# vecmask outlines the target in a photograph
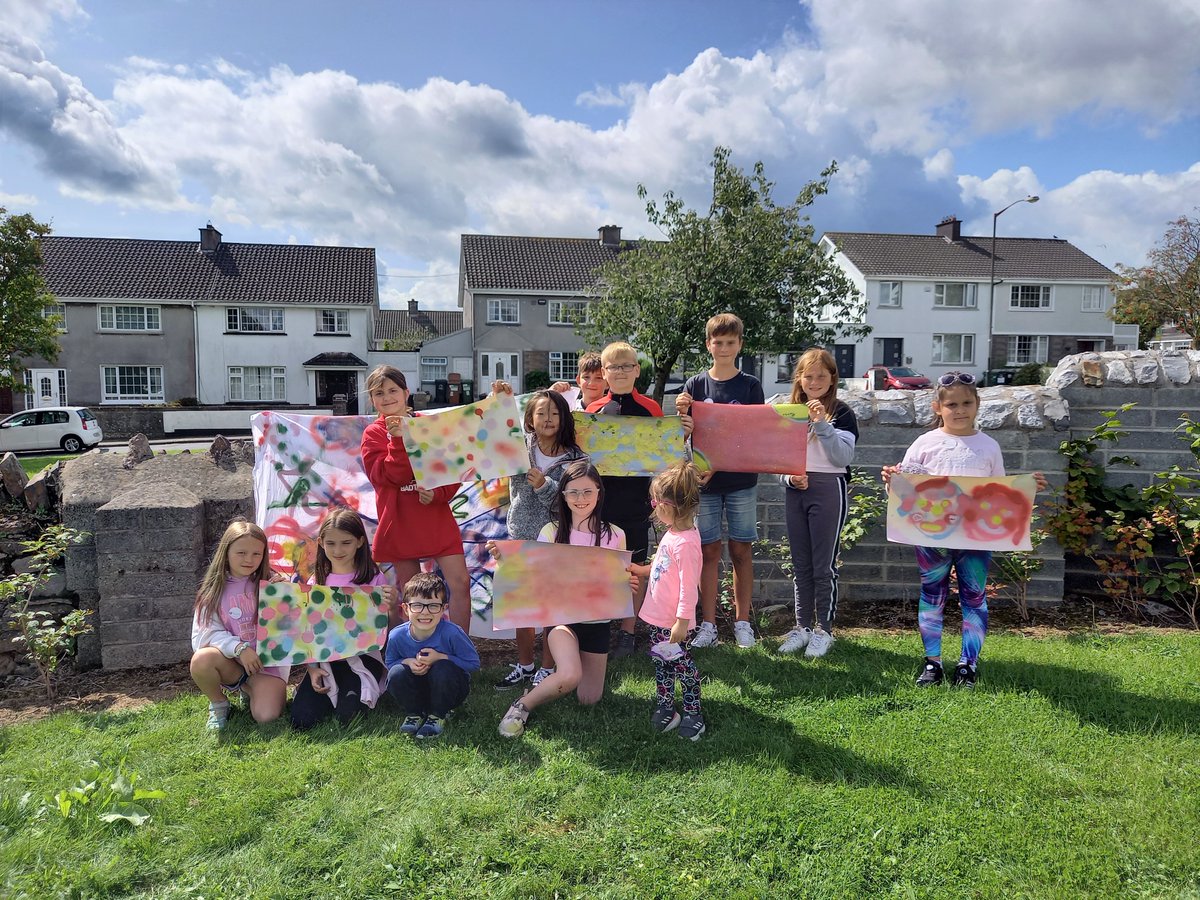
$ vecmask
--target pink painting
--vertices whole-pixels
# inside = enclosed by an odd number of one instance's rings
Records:
[[[418,487],[426,489],[479,479],[488,480],[528,472],[530,464],[523,434],[523,425],[516,399],[510,394],[501,394],[478,402],[403,420],[404,443]]]
[[[888,541],[921,546],[999,551],[1031,550],[1030,528],[1037,482],[1032,474],[993,478],[904,474],[898,472],[891,477],[886,523]]]
[[[623,618],[634,615],[627,568],[631,561],[631,552],[594,547],[529,541],[496,541],[501,555],[493,579],[493,625],[494,629],[548,626]]]
[[[694,424],[692,442],[694,463],[703,470],[799,475],[805,473],[808,432],[808,410],[804,404],[748,405],[694,403],[691,408]]]

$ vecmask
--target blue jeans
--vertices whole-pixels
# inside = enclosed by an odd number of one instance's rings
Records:
[[[432,715],[442,718],[465,701],[470,691],[470,675],[447,658],[436,662],[430,667],[425,675],[414,675],[403,663],[397,663],[389,669],[387,690],[408,716],[421,716]]]
[[[757,484],[750,487],[726,493],[701,493],[697,525],[701,536],[701,544],[710,544],[720,542],[722,538],[722,512],[728,523],[729,540],[752,544],[757,538]]]

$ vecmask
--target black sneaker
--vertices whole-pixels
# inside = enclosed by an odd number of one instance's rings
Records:
[[[973,689],[976,684],[976,670],[965,663],[960,663],[956,667],[952,683],[953,687],[960,688]]]
[[[618,659],[632,655],[635,651],[636,647],[636,639],[635,634],[621,630],[619,634],[616,646],[610,655],[613,660]]]
[[[505,691],[525,686],[533,677],[536,668],[532,664],[527,668],[519,664],[512,664],[511,670],[494,684],[495,691]]]
[[[942,683],[944,678],[943,667],[939,662],[926,658],[924,667],[921,672],[917,677],[915,682],[918,687],[927,687],[937,685]]]
[[[673,706],[660,705],[655,707],[650,719],[652,729],[658,733],[664,733],[677,727],[681,720],[679,715]]]
[[[698,713],[694,715],[683,715],[678,731],[678,735],[685,740],[693,741],[698,741],[707,729],[702,714]]]

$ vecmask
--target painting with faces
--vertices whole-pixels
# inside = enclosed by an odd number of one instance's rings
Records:
[[[888,541],[919,546],[996,551],[1031,550],[1030,529],[1036,490],[1035,477],[1029,474],[1001,477],[935,476],[897,473],[891,479],[886,521]]]
[[[360,450],[362,435],[373,416],[315,416],[269,411],[250,416],[255,445],[254,486],[255,520],[267,534],[271,566],[275,571],[306,581],[312,578],[316,552],[316,536],[321,520],[332,506],[345,506],[358,512],[371,538],[377,523],[374,491],[361,465]],[[472,635],[497,637],[491,623],[491,581],[496,565],[484,547],[487,541],[507,538],[508,478],[499,478],[465,483],[449,504],[460,529],[471,585]],[[424,563],[427,570],[436,568],[431,561]]]

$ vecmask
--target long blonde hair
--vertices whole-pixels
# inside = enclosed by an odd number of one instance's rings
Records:
[[[650,494],[654,500],[665,500],[673,506],[675,513],[671,527],[676,530],[686,530],[692,527],[700,505],[700,486],[697,467],[689,463],[681,461],[674,464],[656,476],[651,483]]]
[[[839,374],[836,362],[831,354],[827,350],[820,348],[810,348],[797,359],[792,378],[792,390],[790,402],[794,404],[807,403],[810,398],[822,403],[831,416],[837,404],[836,396]],[[823,397],[809,398],[803,390],[802,381],[803,373],[812,366],[821,366],[830,374],[831,382],[829,389]]]
[[[258,570],[253,577],[258,581],[268,580],[270,574],[269,549],[265,532],[255,523],[237,519],[230,523],[221,538],[198,590],[195,607],[197,615],[202,621],[214,618],[217,614],[229,575],[228,559],[232,543],[244,536],[252,536],[263,544],[263,556]]]

